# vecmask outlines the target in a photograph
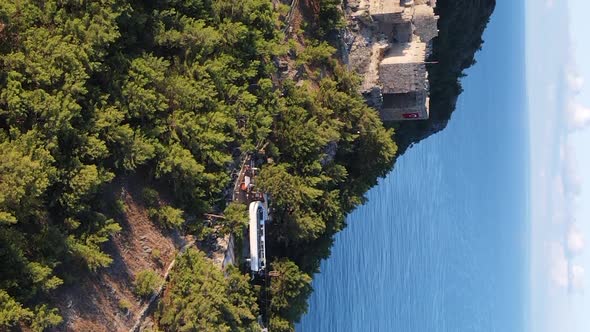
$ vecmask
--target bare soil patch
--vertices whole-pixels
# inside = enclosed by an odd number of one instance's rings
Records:
[[[146,301],[133,295],[133,280],[140,271],[147,269],[155,271],[162,276],[166,268],[186,241],[178,232],[162,229],[149,219],[146,208],[141,199],[141,181],[136,178],[123,178],[113,185],[113,190],[119,195],[125,206],[124,219],[118,220],[123,230],[105,245],[105,250],[114,260],[110,266],[95,273],[88,272],[77,282],[68,284],[59,290],[53,302],[59,309],[65,321],[56,331],[127,331],[135,324],[140,310]]]

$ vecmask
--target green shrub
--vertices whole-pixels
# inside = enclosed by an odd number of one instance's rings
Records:
[[[311,45],[306,47],[302,53],[298,55],[297,60],[297,65],[308,64],[312,64],[317,65],[324,64],[328,64],[331,59],[332,55],[336,52],[336,49],[325,42],[315,43]]]
[[[125,211],[125,205],[124,201],[120,199],[116,199],[113,205],[114,212],[118,214],[123,214]]]
[[[44,304],[36,307],[34,315],[31,322],[31,329],[36,332],[42,332],[46,329],[50,327],[54,327],[60,324],[64,319],[58,314],[58,309],[54,308],[50,308]]]
[[[341,7],[340,0],[320,0],[320,12],[319,14],[320,18],[319,20],[320,24],[319,31],[320,36],[325,36],[331,32],[335,30],[343,28],[346,25]]]
[[[161,257],[161,251],[158,249],[153,249],[151,253],[151,257],[155,260],[160,261]]]
[[[150,208],[148,211],[149,217],[155,221],[160,225],[167,228],[178,228],[185,222],[183,217],[184,211],[180,209],[174,208],[170,206],[165,206],[160,208]]]
[[[0,288],[0,330],[9,330],[13,327],[17,325],[20,320],[32,318],[33,314],[29,309],[23,308],[21,304],[15,300],[5,291]]]
[[[232,202],[225,208],[224,213],[225,218],[222,222],[222,231],[224,234],[228,233],[241,234],[244,230],[248,223],[248,213],[246,205]]]
[[[125,312],[125,313],[129,311],[132,305],[131,302],[126,299],[122,298],[124,299],[120,299],[118,303],[118,306],[121,311]]]
[[[290,6],[282,3],[279,3],[277,10],[280,15],[285,16],[289,13],[290,9]]]
[[[151,188],[147,187],[142,190],[142,198],[144,202],[145,205],[151,207],[155,207],[159,205],[159,195],[157,191]]]
[[[138,296],[143,297],[147,297],[151,295],[155,292],[162,282],[162,278],[152,270],[141,270],[137,275],[134,284],[134,293]]]

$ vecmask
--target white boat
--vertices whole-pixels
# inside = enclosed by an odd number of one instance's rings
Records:
[[[250,203],[249,209],[249,231],[250,253],[250,268],[253,273],[257,273],[264,270],[266,265],[265,244],[265,225],[267,218],[267,212],[262,202],[257,201]]]

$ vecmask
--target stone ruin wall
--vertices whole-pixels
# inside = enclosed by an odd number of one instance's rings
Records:
[[[433,0],[414,0],[414,5],[405,8],[401,3],[384,2],[384,0],[350,0],[346,9],[348,27],[344,34],[344,47],[349,68],[357,72],[363,79],[361,90],[367,100],[368,104],[383,111],[384,93],[394,93],[386,86],[392,86],[394,90],[406,83],[424,91],[419,94],[424,97],[416,101],[415,108],[405,107],[403,111],[419,111],[421,116],[428,117],[428,87],[426,67],[424,62],[429,49],[428,44],[437,34],[436,22],[438,18],[434,14],[433,6],[437,3]],[[418,42],[426,42],[426,53],[417,60],[400,61],[399,65],[388,65],[382,61],[392,52],[399,48],[399,44],[407,41]],[[393,117],[382,114],[383,121]],[[415,73],[404,75],[408,70]],[[405,102],[393,105],[408,105]],[[404,69],[405,65],[412,68]],[[422,69],[416,70],[420,65]],[[400,82],[393,84],[389,82]]]

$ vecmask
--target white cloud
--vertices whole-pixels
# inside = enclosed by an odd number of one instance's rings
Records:
[[[564,252],[563,246],[558,243],[554,243],[551,245],[550,260],[551,258],[550,270],[550,274],[552,282],[557,286],[561,288],[568,288],[568,262]]]
[[[551,244],[550,253],[550,278],[553,285],[558,289],[566,291],[571,294],[584,292],[585,269],[574,262],[575,257],[581,254],[585,247],[585,236],[575,224],[576,207],[581,192],[582,180],[579,174],[574,150],[567,140],[569,135],[565,135],[562,139],[559,153],[560,171],[553,176],[552,206],[553,206],[552,217],[554,224],[562,225],[563,233],[557,234],[559,240]],[[590,109],[588,118],[586,122],[590,123]]]
[[[574,150],[570,144],[566,142],[561,147],[560,152],[561,156],[562,169],[561,178],[563,187],[562,188],[564,196],[566,196],[568,200],[571,200],[573,196],[577,196],[581,193],[582,180],[579,174],[577,166],[577,162],[575,156]]]
[[[567,115],[568,125],[570,129],[574,131],[583,129],[589,125],[590,125],[590,108],[582,105],[575,101],[571,101],[568,106],[567,111]]]
[[[573,131],[582,129],[590,125],[590,108],[579,103],[575,98],[581,91],[584,84],[584,78],[580,75],[574,58],[570,57],[566,64],[565,75],[568,91],[568,96],[569,98],[566,107],[566,112],[568,127]],[[573,54],[573,49],[571,53]]]
[[[571,292],[580,292],[584,290],[584,282],[585,270],[582,266],[574,264],[570,269],[568,278],[569,290]]]
[[[584,83],[584,79],[578,74],[574,72],[569,72],[567,75],[567,79],[569,90],[575,94],[581,93],[580,92]]]
[[[552,243],[550,250],[550,277],[553,284],[558,288],[566,290],[571,293],[582,292],[584,288],[585,270],[582,266],[572,263],[566,256],[563,246],[559,243]]]
[[[579,230],[576,226],[572,225],[569,230],[567,236],[567,240],[566,245],[569,256],[579,255],[583,250],[585,246],[585,241],[583,233]]]

